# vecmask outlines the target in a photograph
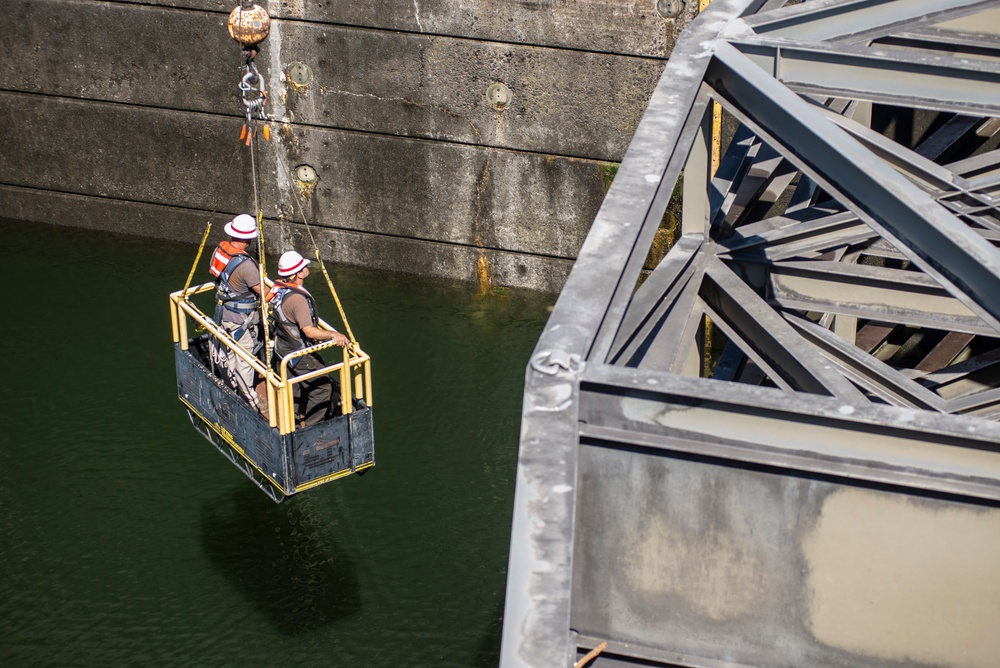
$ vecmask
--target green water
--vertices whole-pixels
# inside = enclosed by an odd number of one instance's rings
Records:
[[[331,267],[356,337],[373,358],[376,467],[363,477],[350,476],[275,505],[192,429],[176,396],[167,293],[183,287],[196,247],[78,230],[0,221],[0,265],[7,280],[0,418],[0,666],[495,666],[498,659],[524,366],[547,316],[545,297],[513,293],[478,297],[470,287]],[[308,281],[327,320],[336,322],[334,305],[318,272]]]

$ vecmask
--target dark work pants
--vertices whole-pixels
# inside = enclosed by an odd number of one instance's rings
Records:
[[[340,394],[339,389],[339,382],[335,382],[328,374],[320,377],[295,384],[295,392],[297,412],[305,416],[304,420],[306,426],[311,426],[326,418],[329,410],[339,403]],[[299,376],[326,366],[321,357],[318,353],[312,353],[301,358],[294,368],[290,370],[290,375]]]

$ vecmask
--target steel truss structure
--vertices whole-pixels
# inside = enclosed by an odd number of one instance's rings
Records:
[[[1000,653],[1000,343],[1000,11],[997,2],[965,0],[715,0],[691,26],[674,51],[527,369],[501,659],[502,666],[694,666],[992,665]],[[679,239],[653,268],[647,263],[678,179],[684,197]],[[713,109],[717,103],[724,114],[721,158],[713,171]]]

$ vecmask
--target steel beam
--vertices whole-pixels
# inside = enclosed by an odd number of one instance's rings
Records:
[[[908,31],[946,18],[958,18],[992,6],[991,0],[897,0],[891,3],[880,0],[820,0],[790,6],[746,21],[756,34],[807,41],[862,41],[892,32]]]
[[[990,55],[998,49],[970,35],[956,36],[957,56],[947,55],[947,35],[935,26],[993,5],[980,0],[814,0],[782,8],[783,1],[715,0],[678,43],[527,368],[501,659],[502,667],[570,666],[606,641],[593,666],[857,665],[947,664],[956,651],[984,666],[1000,649],[982,626],[969,641],[950,629],[940,632],[952,644],[882,641],[893,632],[859,626],[858,641],[816,626],[826,582],[856,575],[856,563],[882,560],[879,544],[864,541],[886,529],[853,529],[890,509],[906,508],[906,521],[921,537],[960,528],[964,551],[1000,522],[1000,159],[993,122],[973,115],[1000,116],[1000,64]],[[872,130],[872,102],[966,116],[935,120],[927,141],[906,147]],[[647,277],[643,265],[683,168],[685,207],[679,242]],[[866,544],[865,558],[832,559],[836,571],[807,557],[841,498],[856,500],[843,533],[827,532],[838,548]],[[736,129],[717,174],[710,177],[707,119],[711,101],[719,101]],[[948,577],[912,557],[928,549],[923,542],[900,558],[917,578]],[[964,584],[973,593],[1000,581],[1000,569],[990,566]],[[908,47],[912,39],[932,39],[943,46],[927,55]],[[831,613],[853,622],[859,608],[851,601]],[[986,595],[986,618],[1000,606]]]
[[[712,54],[688,40],[675,48],[676,58],[668,62],[635,135],[538,344],[526,374],[520,450],[514,503],[501,659],[503,667],[567,665],[573,652],[568,642],[575,500],[577,424],[576,378],[595,346],[595,359],[606,360],[640,272],[645,255],[661,219],[709,99],[699,86],[691,86],[692,76],[700,78]],[[721,0],[691,25],[713,32],[710,21],[725,23],[761,5],[757,1]]]
[[[835,475],[938,492],[956,493],[1000,502],[1000,425],[980,420],[972,431],[966,418],[873,404],[846,404],[837,398],[785,393],[777,389],[672,377],[667,384],[661,374],[601,365],[587,368],[580,379],[580,436],[636,443],[649,447],[824,474]]]
[[[859,221],[855,214],[848,212],[841,212],[805,222],[795,223],[790,221],[781,228],[770,230],[759,224],[739,229],[734,237],[727,240],[722,244],[725,249],[720,253],[720,257],[728,257],[745,262],[753,262],[762,259],[772,262],[819,253],[876,239],[878,235],[867,225]]]
[[[890,405],[928,410],[943,411],[946,402],[932,391],[913,381],[873,356],[866,354],[851,343],[845,341],[829,330],[804,318],[785,313],[786,319],[828,359],[845,373],[850,380]]]
[[[768,274],[770,281],[770,301],[783,309],[820,312],[861,317],[887,322],[991,336],[996,333],[961,302],[948,294],[933,280],[915,272],[836,262],[790,262],[771,263]]]
[[[692,235],[680,239],[670,250],[661,262],[651,273],[637,290],[629,304],[612,348],[612,353],[608,361],[612,363],[628,363],[650,335],[653,329],[660,326],[662,320],[672,308],[679,294],[691,278],[691,262],[702,245],[703,237],[699,235]]]
[[[850,401],[863,401],[862,395],[851,383],[816,360],[797,333],[735,274],[716,258],[710,258],[706,265],[706,279],[702,287],[701,296],[720,317],[725,318],[734,329],[740,332],[758,348],[754,351],[768,361],[769,366],[783,378],[793,390],[840,397]]]
[[[1000,334],[1000,252],[906,179],[869,152],[800,98],[773,80],[729,44],[721,44],[705,76],[717,91],[724,91],[723,99],[752,126],[782,148],[787,157],[853,209],[854,213],[899,247],[909,258],[977,313]]]
[[[792,90],[803,94],[841,97],[887,104],[897,104],[954,113],[990,116],[1000,116],[1000,65],[989,62],[975,62],[951,56],[919,53],[904,59],[899,53],[861,53],[828,46],[796,45],[749,40],[732,44],[771,76]]]

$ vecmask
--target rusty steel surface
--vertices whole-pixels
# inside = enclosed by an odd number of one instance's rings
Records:
[[[976,0],[715,0],[679,39],[526,371],[522,425],[501,658],[501,666],[570,666],[590,653],[587,666],[992,666],[1000,649],[1000,394],[1000,5]],[[712,171],[712,112],[722,106],[721,160]],[[677,239],[649,272],[652,247],[667,232]],[[680,221],[665,213],[676,192],[684,192]]]
[[[268,36],[270,29],[270,17],[265,9],[255,4],[245,7],[241,4],[230,12],[227,23],[228,31],[231,37],[242,45],[247,47],[255,45],[263,41]]]

